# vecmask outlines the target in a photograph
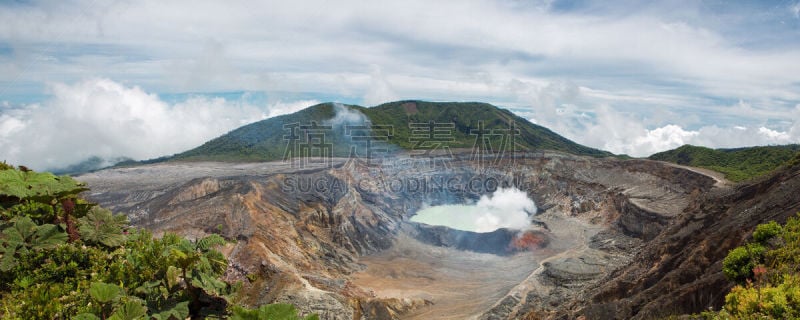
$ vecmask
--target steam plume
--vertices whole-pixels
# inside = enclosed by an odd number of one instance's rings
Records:
[[[526,192],[513,188],[500,188],[491,195],[484,195],[473,205],[444,205],[426,208],[418,212],[411,220],[432,225],[443,225],[455,229],[478,232],[490,232],[502,228],[521,230],[528,229],[530,225],[529,216],[536,213],[537,209],[534,201],[527,197]]]

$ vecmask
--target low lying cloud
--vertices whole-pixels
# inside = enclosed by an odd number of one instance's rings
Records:
[[[689,144],[717,148],[729,148],[749,146],[800,143],[800,105],[779,107],[772,109],[758,108],[745,101],[739,101],[730,105],[719,105],[705,113],[701,119],[696,110],[675,108],[659,108],[654,105],[627,111],[622,108],[622,99],[630,99],[630,103],[647,105],[654,102],[678,105],[668,96],[658,96],[645,100],[617,96],[609,98],[607,93],[579,86],[567,81],[558,81],[542,85],[515,83],[513,87],[520,101],[528,101],[517,110],[532,122],[547,127],[576,142],[615,153],[641,157]]]
[[[652,129],[647,129],[640,120],[624,116],[612,115],[615,120],[600,120],[590,125],[588,129],[588,134],[575,139],[580,142],[616,153],[634,156],[648,156],[655,153],[672,149],[687,144],[717,148],[730,148],[746,146],[773,145],[796,143],[800,142],[800,124],[796,123],[784,131],[772,129],[762,126],[728,126],[724,127],[713,125],[702,126],[695,130],[689,130],[675,124],[668,124]]]
[[[72,84],[54,84],[50,86],[51,98],[40,104],[31,104],[18,109],[6,110],[0,116],[0,149],[4,150],[2,160],[15,164],[22,164],[40,170],[58,168],[83,161],[91,157],[109,158],[128,157],[139,160],[177,153],[197,146],[208,140],[243,125],[269,117],[293,112],[318,102],[300,101],[292,103],[277,103],[267,106],[258,106],[242,101],[233,101],[218,97],[194,96],[176,103],[167,103],[154,94],[148,93],[137,87],[129,87],[107,79],[94,79]]]

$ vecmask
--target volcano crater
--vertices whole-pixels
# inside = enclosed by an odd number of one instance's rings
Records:
[[[662,230],[692,202],[697,193],[715,189],[715,179],[704,174],[655,161],[577,156],[554,152],[537,152],[490,163],[470,160],[467,154],[456,154],[449,168],[413,169],[401,166],[368,167],[342,159],[334,159],[331,164],[297,168],[283,161],[262,163],[170,162],[127,168],[109,169],[78,176],[92,188],[89,198],[118,212],[128,214],[134,224],[159,232],[174,231],[193,238],[216,232],[229,239],[239,239],[224,249],[230,261],[228,278],[244,280],[244,302],[253,305],[276,302],[296,303],[303,312],[315,312],[327,319],[412,319],[515,318],[534,312],[558,312],[564,301],[578,298],[584,290],[631,261],[638,249]],[[514,187],[532,201],[533,208],[522,206],[524,225],[518,224],[519,215],[499,227],[477,232],[415,222],[413,217],[427,207],[481,202],[504,188]],[[497,208],[500,212],[511,211],[501,201]],[[313,183],[301,188],[300,180]]]

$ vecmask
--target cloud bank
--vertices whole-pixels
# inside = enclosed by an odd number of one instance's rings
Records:
[[[94,156],[102,158],[114,158],[124,156],[141,160],[180,152],[197,146],[208,140],[245,124],[269,117],[292,112],[316,103],[316,101],[300,101],[292,103],[276,103],[265,106],[257,106],[241,101],[230,101],[223,98],[198,95],[173,104],[162,101],[157,95],[148,93],[137,87],[128,87],[107,79],[95,79],[72,84],[52,84],[50,90],[53,97],[40,104],[34,104],[16,109],[6,109],[0,117],[0,149],[4,150],[2,159],[14,164],[23,164],[39,170],[56,168],[79,162]]]
[[[530,101],[529,107],[520,107],[516,111],[535,123],[549,128],[579,143],[620,154],[642,157],[688,144],[719,148],[800,143],[800,104],[784,110],[762,109],[741,100],[728,105],[713,105],[704,111],[703,118],[687,110],[668,110],[658,109],[625,111],[612,107],[604,95],[587,88],[578,86],[573,83],[561,81],[539,86],[532,85],[519,95],[520,99]],[[742,121],[730,121],[731,114],[747,118]]]
[[[0,108],[0,134],[7,135],[29,125],[37,111],[47,112],[64,97],[46,98],[59,86],[78,87],[89,79],[109,79],[146,93],[254,91],[280,97],[282,101],[313,100],[373,105],[391,100],[485,101],[506,107],[577,142],[618,153],[645,155],[687,143],[721,147],[800,142],[797,107],[800,102],[800,21],[797,2],[676,2],[668,0],[646,2],[477,0],[468,2],[411,0],[392,4],[345,0],[334,3],[320,0],[297,2],[274,1],[198,2],[190,0],[117,2],[57,1],[0,2],[0,105],[13,106]],[[207,121],[186,109],[199,104],[198,114],[229,107],[230,121],[208,120],[206,131],[179,122],[172,126],[194,129],[183,148],[199,140],[197,131],[220,133],[238,121],[258,119],[260,112],[229,99],[222,102],[203,94],[198,101],[164,102],[166,110],[183,110],[184,116],[199,121]],[[132,123],[161,116],[119,110],[118,122],[132,131],[108,139],[133,139],[146,129]],[[30,152],[6,139],[17,159],[47,162],[44,151]],[[163,131],[174,139],[161,124],[146,130]],[[172,152],[179,146],[168,146],[153,149]],[[98,149],[97,154],[117,153]]]

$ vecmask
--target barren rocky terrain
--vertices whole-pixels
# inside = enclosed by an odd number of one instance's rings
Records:
[[[330,166],[320,164],[297,167],[283,162],[251,163],[175,162],[99,171],[78,177],[93,189],[87,197],[130,217],[135,224],[159,231],[175,231],[192,237],[216,232],[233,241],[226,250],[230,260],[228,278],[245,281],[246,303],[292,302],[305,312],[316,312],[326,319],[462,319],[571,318],[581,314],[609,316],[625,308],[622,318],[646,315],[641,309],[675,310],[679,301],[632,300],[664,280],[655,276],[652,283],[641,283],[635,276],[664,266],[664,258],[677,253],[663,249],[670,246],[665,234],[670,231],[673,237],[691,235],[693,231],[674,231],[693,223],[689,214],[715,194],[730,194],[735,188],[718,176],[699,170],[654,161],[583,157],[542,152],[489,161],[471,161],[467,154],[458,154],[443,167],[417,163],[403,156],[381,166],[366,166],[361,163],[336,158]],[[520,231],[501,229],[493,233],[482,234],[421,225],[407,220],[424,205],[457,204],[476,199],[502,185],[513,185],[527,192],[540,209],[532,218],[531,230],[545,240],[535,246],[517,248],[511,244],[523,235]],[[719,302],[718,298],[696,303],[680,312],[697,311]],[[714,290],[724,289],[727,285],[714,280]],[[661,295],[677,288],[664,284]],[[720,251],[739,242],[727,241]],[[716,261],[708,261],[701,273]],[[661,261],[654,252],[662,252]]]

